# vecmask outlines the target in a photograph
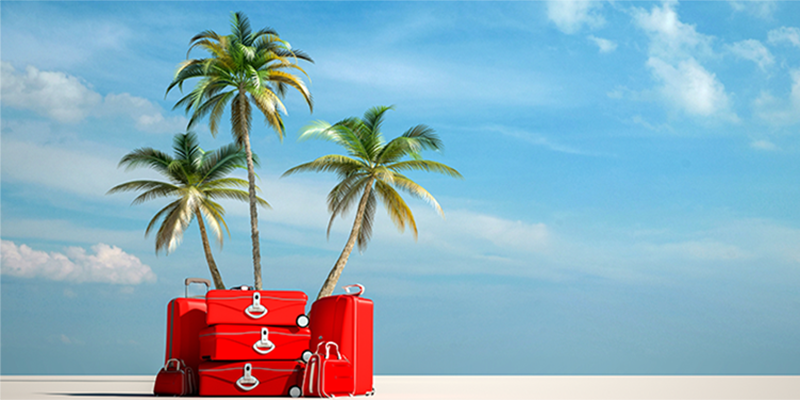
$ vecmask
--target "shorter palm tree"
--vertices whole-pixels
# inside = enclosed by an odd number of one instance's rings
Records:
[[[401,233],[408,224],[417,240],[417,227],[411,210],[395,188],[428,202],[443,216],[443,211],[433,196],[418,184],[401,174],[402,171],[417,170],[440,173],[457,178],[463,177],[458,171],[441,163],[422,159],[419,153],[425,149],[440,150],[443,144],[433,130],[424,125],[416,125],[400,136],[386,143],[380,130],[384,113],[393,107],[380,106],[371,108],[360,118],[351,117],[332,125],[323,121],[317,121],[303,129],[300,139],[317,138],[331,141],[344,147],[349,155],[328,155],[285,171],[284,176],[299,172],[312,171],[335,172],[341,180],[328,194],[328,206],[331,216],[328,226],[328,237],[333,222],[336,216],[346,213],[359,197],[355,220],[345,247],[318,294],[318,299],[331,295],[356,243],[363,252],[371,235],[376,206],[378,199],[385,206],[390,217]],[[411,159],[403,161],[406,156]]]
[[[173,147],[174,157],[152,148],[142,148],[134,150],[121,159],[119,166],[126,166],[126,170],[142,167],[149,167],[167,178],[169,182],[146,180],[132,181],[118,185],[109,190],[107,194],[126,191],[143,191],[131,204],[136,204],[163,197],[176,199],[158,212],[148,224],[145,234],[147,237],[158,221],[163,219],[156,235],[156,254],[163,250],[167,254],[175,249],[182,239],[183,232],[196,217],[198,222],[205,254],[216,289],[225,289],[224,284],[211,252],[204,218],[221,247],[223,239],[222,226],[230,234],[224,218],[224,208],[214,200],[224,198],[248,202],[249,198],[248,191],[236,188],[248,188],[248,181],[227,176],[236,168],[245,168],[246,153],[233,143],[214,151],[206,152],[200,148],[195,133],[175,134]],[[259,197],[259,204],[269,208],[267,202]]]

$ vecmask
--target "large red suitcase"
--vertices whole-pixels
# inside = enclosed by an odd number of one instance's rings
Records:
[[[356,293],[331,296],[320,299],[313,303],[309,314],[312,337],[311,342],[311,348],[316,349],[319,343],[332,341],[338,344],[341,354],[353,364],[354,376],[355,395],[369,394],[373,393],[373,301],[360,297],[364,290],[363,285],[351,285],[344,288],[349,292],[352,287],[360,290]]]
[[[206,298],[193,298],[185,297],[171,300],[167,307],[167,329],[165,363],[172,359],[181,360],[195,375],[201,361],[199,341],[199,332],[206,327]],[[188,286],[192,283],[200,283],[209,287],[210,281],[198,278],[186,278],[185,283],[187,297],[188,295]],[[192,376],[193,381],[197,382],[196,376]]]
[[[219,361],[278,360],[301,360],[306,361],[311,357],[310,344],[311,334],[308,328],[269,326],[271,327],[262,327],[251,325],[223,325],[209,326],[200,332],[200,354],[202,358]]]
[[[309,318],[305,315],[305,309],[308,298],[305,293],[298,291],[264,291],[242,290],[210,290],[206,297],[208,307],[207,320],[207,325],[226,324],[239,324],[269,326],[292,326],[307,327]]]
[[[301,388],[304,368],[304,364],[294,361],[261,361],[239,362],[219,362],[210,361],[201,363],[199,372],[200,378],[200,396],[279,396],[300,397],[302,393]]]

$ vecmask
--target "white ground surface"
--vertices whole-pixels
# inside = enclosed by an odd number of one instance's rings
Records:
[[[481,399],[492,400],[515,399],[755,399],[800,399],[800,376],[375,376],[376,395],[370,399]],[[152,397],[153,376],[0,376],[0,396],[3,400],[22,399],[131,399],[143,397]]]

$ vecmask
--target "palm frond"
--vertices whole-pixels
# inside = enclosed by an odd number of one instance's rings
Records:
[[[352,158],[340,155],[328,155],[319,158],[311,162],[299,165],[286,171],[282,176],[283,177],[300,172],[326,172],[330,171],[335,172],[341,177],[347,176],[364,169],[365,165],[361,162]]]
[[[444,214],[442,209],[434,197],[426,190],[418,184],[406,177],[398,173],[395,173],[392,185],[393,186],[429,203],[443,218]]]
[[[366,185],[369,181],[370,177],[365,174],[357,174],[344,179],[334,187],[328,195],[328,208],[331,215],[327,229],[327,236],[329,237],[333,221],[338,216],[347,212],[353,204],[357,202]]]
[[[372,235],[374,218],[377,206],[376,197],[374,191],[370,191],[365,207],[364,214],[361,221],[361,225],[359,228],[357,239],[357,245],[360,252],[366,250],[367,245]]]
[[[397,172],[409,170],[432,172],[443,174],[455,178],[463,178],[463,176],[456,170],[444,164],[438,162],[427,160],[411,160],[407,161],[399,162],[387,165],[386,167],[391,170]]]
[[[404,232],[406,225],[410,227],[416,240],[418,234],[416,224],[412,213],[409,206],[405,202],[397,191],[392,188],[389,184],[381,181],[376,181],[375,190],[380,198],[386,209],[388,214],[400,233]]]

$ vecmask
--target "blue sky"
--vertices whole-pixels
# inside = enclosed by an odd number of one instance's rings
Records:
[[[156,177],[149,171],[116,169],[120,157],[139,146],[170,150],[172,136],[185,130],[186,115],[171,110],[181,93],[164,93],[194,34],[207,29],[228,33],[230,11],[244,11],[255,27],[269,26],[316,61],[306,65],[316,109],[312,115],[297,92],[287,95],[286,138],[283,142],[256,117],[252,135],[253,149],[261,157],[260,184],[273,209],[259,213],[265,287],[299,289],[314,297],[344,244],[353,216],[337,220],[327,241],[325,196],[335,182],[334,176],[308,174],[279,179],[288,168],[340,149],[327,142],[297,142],[297,131],[311,120],[337,121],[377,105],[395,105],[383,128],[389,139],[422,122],[434,128],[445,142],[445,152],[427,156],[459,169],[465,180],[422,174],[411,175],[440,201],[446,220],[421,201],[409,199],[419,226],[419,240],[398,232],[380,209],[369,249],[352,255],[339,283],[361,282],[375,303],[375,371],[384,374],[800,374],[800,135],[800,2],[202,2],[3,2],[0,10],[2,62],[2,283],[2,374],[154,374],[161,366],[164,348],[166,302],[183,293],[183,277],[208,275],[195,222],[173,254],[155,256],[153,238],[143,238],[147,222],[167,201],[130,206],[133,194],[104,195],[109,188],[130,180]],[[252,283],[247,205],[225,202],[231,237],[213,251],[227,286]],[[203,148],[214,149],[230,143],[228,119],[215,139],[203,125],[197,129]]]

